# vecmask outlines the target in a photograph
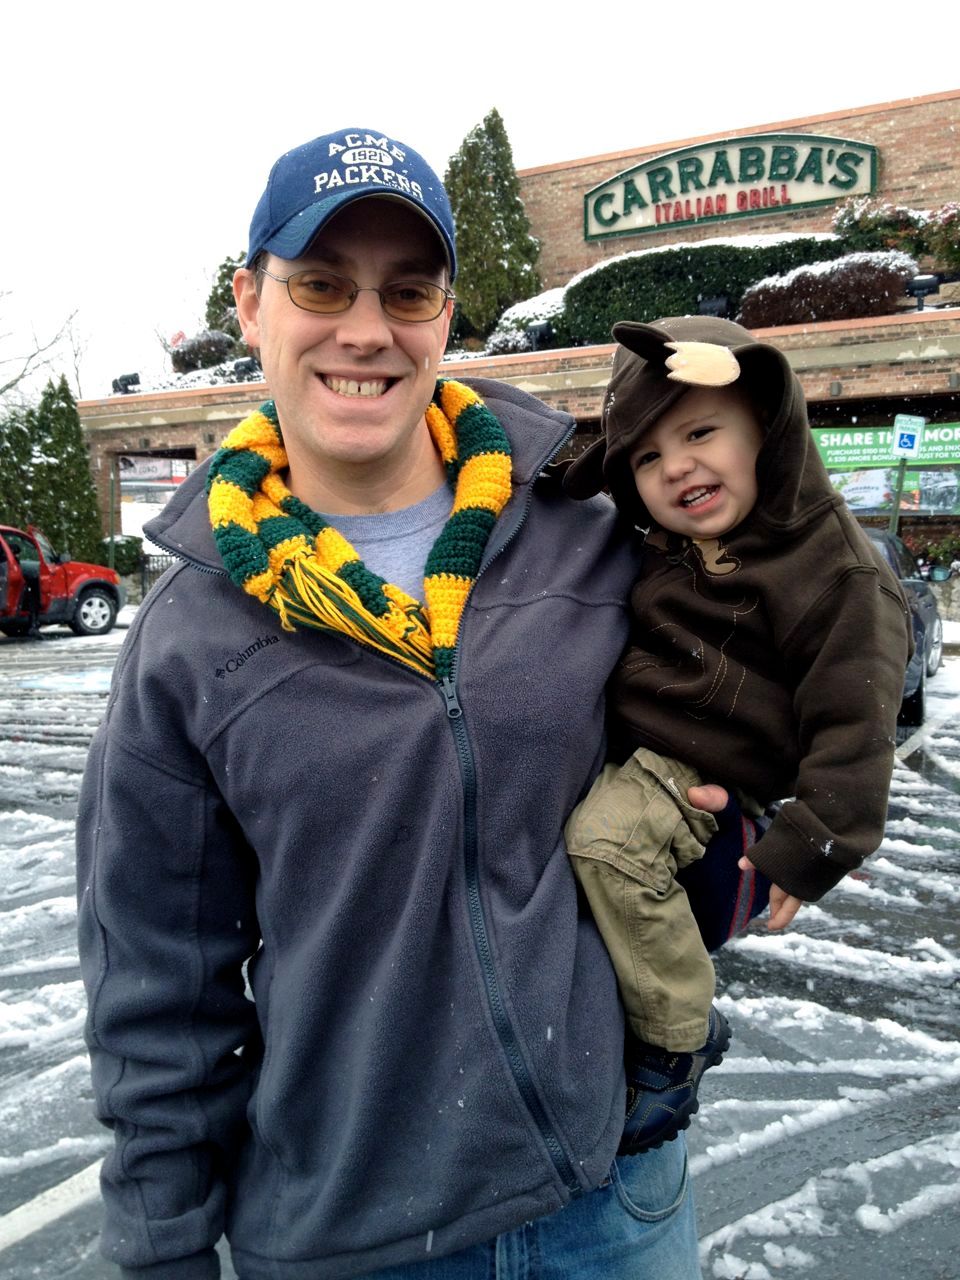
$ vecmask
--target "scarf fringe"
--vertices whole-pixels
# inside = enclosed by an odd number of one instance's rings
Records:
[[[359,596],[345,581],[305,556],[300,555],[287,564],[270,602],[277,611],[286,630],[295,630],[298,625],[342,633],[398,660],[422,674],[432,676],[434,672],[432,642],[419,603],[396,591],[408,603],[405,608],[392,601],[387,612],[379,619],[365,609]]]

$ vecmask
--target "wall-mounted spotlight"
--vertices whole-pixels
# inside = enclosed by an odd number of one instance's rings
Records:
[[[917,310],[923,310],[925,297],[939,292],[940,284],[939,276],[932,274],[920,274],[908,281],[905,288],[907,294],[917,299]]]

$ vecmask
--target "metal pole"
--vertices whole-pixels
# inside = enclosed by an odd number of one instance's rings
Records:
[[[109,534],[108,565],[113,570],[115,562],[115,463],[111,456],[109,483]]]
[[[893,507],[890,517],[888,532],[897,535],[900,516],[900,507],[907,460],[905,457],[901,457],[898,464]]]

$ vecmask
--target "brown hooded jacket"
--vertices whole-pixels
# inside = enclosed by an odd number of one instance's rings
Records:
[[[831,485],[810,435],[802,390],[784,355],[734,323],[705,316],[616,325],[618,348],[603,413],[605,436],[567,471],[567,491],[582,498],[607,486],[623,515],[648,530],[642,571],[632,591],[633,635],[609,686],[611,755],[621,761],[640,745],[689,762],[707,779],[736,787],[764,802],[791,796],[751,854],[753,863],[789,894],[814,901],[876,849],[882,838],[904,672],[912,641],[909,615],[898,584]],[[667,366],[675,341],[714,344],[734,352],[743,383],[764,419],[765,438],[756,462],[759,499],[746,519],[720,538],[696,542],[654,526],[636,491],[629,459],[644,431],[688,389]]]

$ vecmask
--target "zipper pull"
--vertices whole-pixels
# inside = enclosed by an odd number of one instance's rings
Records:
[[[672,540],[672,546],[669,547],[665,557],[668,563],[673,565],[677,565],[685,562],[688,553],[694,545],[693,540],[683,537],[678,546],[676,542]]]
[[[446,707],[446,714],[451,720],[461,718],[463,714],[462,708],[459,702],[455,685],[449,678],[444,678],[440,683]]]

